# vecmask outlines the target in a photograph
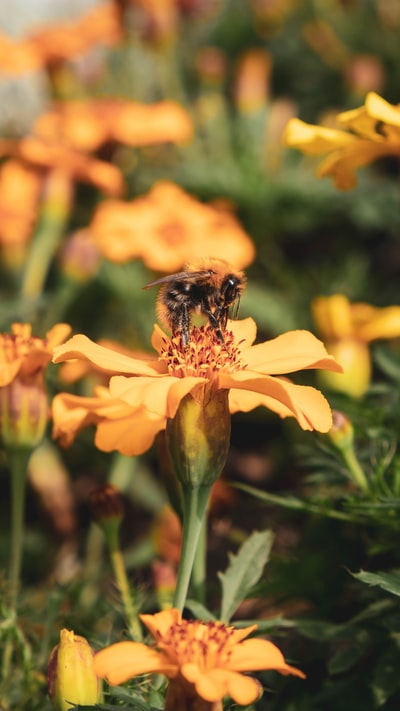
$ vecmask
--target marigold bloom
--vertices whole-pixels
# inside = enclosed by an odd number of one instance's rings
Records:
[[[117,8],[115,3],[110,0],[89,10],[76,20],[62,22],[44,27],[33,32],[21,40],[13,40],[4,33],[0,33],[0,69],[3,73],[18,74],[36,70],[76,57],[84,53],[94,45],[99,44],[111,45],[116,43],[121,39],[122,35]]]
[[[97,424],[96,446],[105,451],[117,450],[127,455],[143,453],[150,446],[157,432],[165,429],[167,420],[174,417],[182,400],[190,393],[208,403],[217,390],[229,391],[230,412],[251,410],[259,406],[267,407],[282,417],[294,416],[303,429],[327,432],[332,424],[330,407],[322,394],[314,388],[295,384],[280,375],[303,369],[325,368],[341,373],[341,368],[332,357],[328,355],[322,343],[307,331],[292,331],[266,342],[253,346],[256,334],[256,326],[252,318],[229,323],[223,346],[211,328],[192,328],[190,341],[187,348],[183,348],[179,337],[168,339],[156,324],[153,334],[152,343],[159,356],[158,360],[133,358],[100,346],[83,335],[76,335],[64,345],[56,348],[53,359],[56,363],[70,359],[83,359],[111,374],[124,373],[111,378],[108,388],[97,389],[97,397],[87,398],[61,393],[53,399],[54,437],[60,437],[64,444],[70,443],[80,429],[90,424]]]
[[[34,447],[43,436],[48,417],[48,404],[44,381],[44,370],[51,360],[53,348],[64,340],[70,332],[70,327],[65,324],[59,324],[51,329],[43,339],[32,336],[30,324],[14,323],[11,328],[12,334],[0,334],[0,430],[5,445],[14,447],[21,446]]]
[[[230,263],[238,268],[243,268],[253,261],[255,250],[252,242],[232,213],[215,205],[201,203],[178,186],[167,181],[161,181],[156,184],[147,195],[135,199],[128,203],[115,200],[107,200],[101,203],[94,216],[90,228],[99,249],[104,256],[111,261],[121,263],[140,257],[150,269],[161,272],[172,272],[181,269],[185,262],[191,262],[208,255],[212,257],[226,259],[228,254]]]
[[[147,146],[169,141],[180,143],[188,141],[193,135],[193,126],[188,112],[175,101],[162,101],[150,104],[120,99],[98,99],[90,101],[74,101],[58,103],[50,110],[39,117],[34,125],[33,132],[42,138],[64,142],[77,150],[94,151],[106,142],[115,141],[132,146]]]
[[[25,256],[25,246],[30,236],[37,217],[37,207],[41,190],[42,180],[35,169],[16,160],[10,159],[0,167],[0,242],[2,249],[2,254],[7,264],[13,267],[18,267],[23,263]]]
[[[320,178],[331,174],[336,186],[341,189],[352,189],[357,183],[355,172],[358,168],[366,166],[378,158],[389,155],[400,156],[400,108],[390,104],[373,92],[369,92],[366,98],[364,106],[339,114],[336,120],[349,132],[310,125],[296,118],[289,121],[285,131],[284,140],[287,145],[313,155],[329,154],[319,167],[317,173]]]
[[[91,183],[99,189],[112,196],[119,196],[123,193],[124,187],[123,180],[119,169],[115,166],[93,157],[83,151],[79,151],[67,145],[54,140],[48,140],[34,135],[30,135],[18,140],[8,139],[0,140],[0,155],[11,155],[32,169],[36,169],[40,175],[50,170],[58,169],[73,180]]]
[[[339,294],[328,297],[317,297],[312,304],[313,315],[318,330],[327,345],[329,351],[343,367],[343,374],[339,377],[334,373],[324,373],[322,377],[327,384],[335,389],[343,391],[355,397],[363,395],[367,389],[371,379],[371,360],[368,345],[372,340],[396,338],[400,336],[400,306],[391,306],[384,308],[377,308],[365,303],[350,303],[346,296]]]
[[[212,704],[221,701],[227,694],[240,705],[246,705],[255,701],[261,693],[261,686],[258,681],[241,673],[250,671],[273,670],[285,675],[305,676],[300,670],[287,664],[280,650],[272,642],[262,639],[245,639],[256,629],[256,625],[239,630],[219,622],[206,622],[183,620],[179,611],[174,608],[151,615],[139,615],[155,640],[157,649],[142,644],[127,642],[117,643],[97,653],[95,657],[95,669],[98,676],[107,679],[111,685],[118,685],[137,675],[153,672],[165,674],[171,681],[167,694],[166,709],[173,709],[168,696],[175,696],[178,688],[187,701],[187,706],[179,705],[174,708],[192,709],[193,700],[199,697]],[[223,708],[218,705],[203,708]]]

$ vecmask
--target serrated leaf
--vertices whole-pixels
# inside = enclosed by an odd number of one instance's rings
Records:
[[[400,596],[400,575],[398,572],[386,573],[382,572],[376,573],[370,573],[370,572],[361,570],[359,573],[351,573],[355,578],[369,585],[381,587],[382,589],[395,595]]]
[[[229,556],[229,564],[227,570],[223,573],[218,573],[222,588],[221,620],[225,622],[229,621],[237,608],[260,578],[270,555],[273,539],[273,533],[269,530],[261,532],[254,531],[240,548],[237,554]]]

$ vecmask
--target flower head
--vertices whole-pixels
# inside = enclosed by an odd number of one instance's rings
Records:
[[[183,620],[179,611],[174,608],[152,615],[140,615],[141,619],[155,639],[156,648],[132,642],[117,643],[97,653],[95,657],[95,670],[100,678],[105,678],[113,685],[121,684],[136,675],[152,672],[165,674],[171,681],[173,687],[177,685],[189,699],[187,708],[191,708],[189,700],[198,697],[210,703],[219,701],[229,694],[240,706],[250,704],[259,697],[261,690],[260,684],[254,679],[243,674],[250,671],[273,670],[285,675],[289,674],[304,678],[303,672],[287,664],[280,650],[271,642],[261,639],[245,639],[256,629],[256,625],[239,630],[219,622],[204,622]],[[166,708],[173,709],[168,703],[168,692]]]
[[[58,170],[72,180],[86,182],[92,184],[109,195],[116,196],[121,195],[124,189],[123,179],[119,170],[116,166],[98,159],[83,151],[79,151],[65,143],[54,140],[50,140],[31,134],[19,140],[6,139],[0,141],[0,155],[9,155],[16,159],[23,165],[37,171],[39,176],[43,176],[50,171]]]
[[[333,388],[347,393],[355,397],[363,395],[367,389],[371,378],[371,360],[368,345],[371,341],[378,339],[390,339],[400,336],[400,306],[392,306],[381,308],[374,307],[366,303],[350,303],[346,296],[338,294],[328,297],[317,297],[312,304],[312,309],[314,318],[318,331],[326,343],[329,350],[343,367],[343,374],[338,377],[334,372],[320,374],[326,384]]]
[[[109,0],[89,10],[76,20],[62,22],[58,24],[46,26],[37,30],[21,40],[13,40],[4,33],[0,33],[0,69],[2,73],[17,74],[24,73],[51,66],[60,62],[74,58],[84,53],[94,45],[99,44],[111,45],[116,43],[122,36],[116,4]]]
[[[37,217],[42,180],[35,169],[16,160],[10,159],[3,164],[0,169],[0,242],[5,262],[12,267],[18,267],[22,265],[26,255],[25,248],[30,236]]]
[[[204,204],[188,194],[177,185],[167,181],[159,181],[147,195],[135,199],[129,203],[116,200],[107,200],[101,203],[94,216],[90,228],[97,245],[103,256],[114,262],[123,263],[135,258],[141,258],[149,269],[162,272],[171,272],[179,270],[188,261],[193,262],[207,254],[211,257],[225,259],[228,253],[230,263],[239,269],[247,266],[253,260],[255,251],[251,240],[232,213],[226,209],[210,204]]]
[[[39,442],[43,435],[48,419],[48,404],[44,381],[44,370],[51,360],[53,348],[64,340],[71,329],[65,324],[60,324],[48,332],[45,339],[33,337],[31,333],[31,326],[27,324],[14,323],[11,334],[0,334],[0,432],[6,447],[33,447]]]
[[[213,398],[216,391],[229,391],[229,407],[231,412],[251,410],[262,405],[283,417],[294,416],[303,429],[327,432],[332,424],[330,407],[322,394],[312,387],[295,384],[282,375],[302,369],[321,368],[341,372],[341,368],[316,337],[306,331],[292,331],[255,346],[256,325],[252,319],[228,322],[228,329],[224,334],[225,344],[221,344],[213,329],[208,327],[192,328],[188,346],[184,347],[179,336],[169,339],[157,325],[153,333],[152,343],[159,356],[157,360],[133,358],[101,346],[82,335],[75,336],[64,345],[55,349],[54,363],[72,359],[83,359],[111,374],[120,374],[110,378],[109,388],[102,388],[93,399],[62,393],[53,398],[54,437],[59,437],[66,443],[71,442],[79,430],[91,423],[97,425],[96,446],[106,451],[117,450],[127,455],[143,453],[150,446],[156,434],[166,428],[167,420],[174,417],[182,400],[190,393],[193,398],[206,404]]]
[[[94,151],[106,142],[115,141],[132,146],[142,146],[158,144],[164,142],[173,142],[180,143],[188,141],[192,137],[193,127],[188,112],[179,104],[173,101],[162,101],[150,104],[127,100],[106,98],[106,99],[62,102],[40,116],[34,124],[34,133],[44,139],[61,141],[77,150]]]
[[[285,131],[284,140],[287,145],[313,155],[329,154],[319,167],[317,173],[319,177],[332,176],[336,186],[341,189],[352,189],[357,183],[355,171],[381,157],[391,155],[400,156],[400,108],[390,104],[374,92],[369,92],[366,98],[364,106],[339,114],[336,121],[348,131],[310,125],[296,118],[290,120]]]

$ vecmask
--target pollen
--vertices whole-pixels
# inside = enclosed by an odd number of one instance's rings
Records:
[[[185,664],[193,664],[203,671],[215,668],[227,667],[234,645],[234,628],[219,622],[206,622],[182,620],[172,625],[164,634],[157,632],[155,636],[158,647],[167,652],[169,658],[180,667]]]
[[[169,374],[176,377],[186,377],[191,376],[212,379],[222,370],[233,372],[244,369],[244,365],[241,359],[240,345],[235,342],[232,332],[224,331],[224,343],[221,343],[214,329],[207,326],[195,327],[191,329],[188,345],[184,344],[180,335],[175,336],[165,342],[165,347],[161,350],[160,359],[166,362]]]

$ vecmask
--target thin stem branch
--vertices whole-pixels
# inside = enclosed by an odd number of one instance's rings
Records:
[[[183,539],[181,556],[178,574],[178,578],[174,598],[173,605],[182,611],[185,603],[192,573],[195,558],[202,527],[205,517],[211,489],[209,485],[190,488],[192,487],[183,487],[182,497],[183,503]]]

